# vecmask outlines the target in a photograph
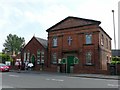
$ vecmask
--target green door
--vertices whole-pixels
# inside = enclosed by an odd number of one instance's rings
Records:
[[[35,67],[35,57],[36,56],[32,55],[31,61]]]
[[[74,56],[67,56],[67,66],[66,67],[67,73],[70,73],[70,66],[74,64]]]

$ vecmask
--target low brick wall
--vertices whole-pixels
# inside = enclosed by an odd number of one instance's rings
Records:
[[[115,75],[116,74],[116,70],[118,75],[120,75],[120,64],[109,64],[108,66],[108,70],[109,74]],[[117,65],[117,66],[116,67],[116,65]],[[117,67],[117,70],[116,69]]]
[[[119,74],[120,76],[120,64],[117,64],[117,74]]]

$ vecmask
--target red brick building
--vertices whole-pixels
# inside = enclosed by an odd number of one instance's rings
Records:
[[[49,32],[48,33],[48,67],[49,71],[59,72],[78,73],[106,73],[107,69],[107,63],[109,63],[111,58],[111,37],[99,26],[101,22],[99,21],[94,20],[86,19],[75,17],[68,17],[63,20],[59,22],[45,31]],[[37,50],[36,48],[35,53]],[[30,50],[29,48],[28,50]],[[77,59],[77,63],[76,61]]]
[[[27,60],[28,62],[31,61],[34,65],[34,70],[40,70],[41,68],[41,70],[47,67],[47,40],[46,40],[33,36],[32,38],[26,45],[23,49],[22,52],[22,57],[23,65]]]

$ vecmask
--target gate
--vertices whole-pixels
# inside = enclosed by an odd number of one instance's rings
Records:
[[[111,75],[116,75],[116,66],[113,64],[109,64],[109,70]]]

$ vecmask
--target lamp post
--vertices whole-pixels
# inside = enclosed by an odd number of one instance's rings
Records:
[[[114,14],[114,10],[112,10],[113,16],[113,23],[114,35],[114,45],[116,51],[116,40],[115,27],[115,19]],[[115,63],[116,69],[116,75],[117,73],[117,63]],[[116,61],[117,61],[117,60],[116,59]]]
[[[114,10],[112,10],[113,16],[113,23],[114,35],[114,44],[116,50],[116,40],[115,27],[115,21],[114,14]]]

